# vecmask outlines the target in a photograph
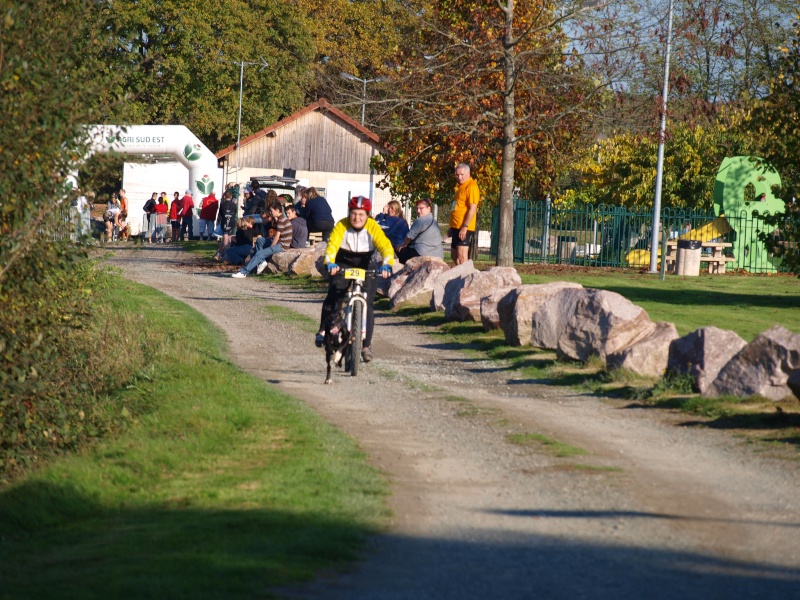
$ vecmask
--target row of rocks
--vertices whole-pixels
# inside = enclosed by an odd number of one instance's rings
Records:
[[[615,292],[587,288],[571,282],[523,285],[515,269],[495,267],[479,272],[470,261],[450,269],[443,260],[429,257],[411,259],[380,291],[389,297],[392,309],[404,306],[430,306],[431,310],[443,311],[448,320],[481,322],[485,330],[502,329],[507,343],[516,346],[526,345],[555,351],[559,359],[585,362],[592,356],[600,357],[609,369],[624,368],[643,376],[660,377],[667,371],[692,376],[697,391],[706,396],[730,395],[740,397],[758,395],[778,401],[793,393],[800,399],[800,336],[777,325],[765,331],[748,344],[735,333],[707,326],[680,338],[673,323],[651,321],[646,311]]]
[[[392,278],[378,281],[378,293],[388,296],[392,309],[404,306],[428,306],[435,311],[443,311],[448,320],[481,322],[485,330],[502,329],[507,343],[514,346],[526,345],[555,351],[558,359],[584,362],[596,355],[610,368],[623,368],[644,376],[661,377],[666,371],[691,376],[698,392],[709,397],[728,395],[739,397],[758,395],[778,401],[793,393],[800,399],[800,336],[777,325],[762,333],[748,344],[734,332],[707,326],[680,338],[673,323],[651,321],[645,310],[615,292],[586,288],[577,283],[563,282],[523,285],[515,269],[496,267],[483,271],[477,270],[471,261],[451,268],[442,259],[418,256],[402,266],[396,265]],[[273,255],[268,272],[325,278],[324,243],[311,248],[290,250]]]

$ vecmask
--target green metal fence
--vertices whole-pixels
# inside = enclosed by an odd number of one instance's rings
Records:
[[[648,265],[652,228],[652,211],[637,211],[615,206],[588,206],[569,208],[555,206],[548,201],[518,201],[514,204],[513,253],[515,263],[565,264],[602,267],[619,267],[642,266],[646,260]],[[725,232],[712,239],[732,243],[732,247],[726,253],[738,259],[730,266],[753,272],[776,272],[783,271],[779,260],[768,254],[758,239],[758,232],[771,232],[778,237],[783,227],[767,226],[762,217],[743,214],[726,216]],[[671,240],[709,225],[717,219],[713,211],[701,211],[664,208],[661,213],[661,228]],[[495,207],[492,220],[491,256],[496,259],[499,224],[499,207]]]

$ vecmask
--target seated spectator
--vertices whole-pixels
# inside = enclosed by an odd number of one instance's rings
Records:
[[[409,227],[404,217],[401,205],[398,201],[392,200],[385,206],[384,211],[380,214],[375,219],[381,227],[395,250],[402,244],[406,236],[409,231]]]
[[[324,197],[318,195],[316,188],[310,187],[305,192],[305,200],[301,199],[298,210],[299,216],[306,220],[309,233],[321,233],[324,241],[328,241],[331,232],[335,224],[331,209],[327,201]]]
[[[245,266],[231,276],[235,278],[243,278],[255,271],[260,275],[266,267],[267,261],[272,255],[289,249],[292,241],[292,222],[284,216],[282,204],[274,199],[269,208],[275,233],[268,238],[261,238],[256,243],[254,255]]]
[[[428,256],[444,258],[441,233],[437,222],[433,217],[430,199],[424,198],[416,202],[417,217],[407,234],[405,239],[396,250],[398,258],[401,264],[416,256]]]
[[[257,239],[261,237],[261,232],[260,225],[257,229],[254,219],[251,217],[243,217],[237,221],[237,229],[234,241],[225,254],[225,259],[229,264],[236,265],[240,265],[244,264],[246,259],[252,252]]]
[[[291,221],[292,227],[292,239],[291,248],[305,248],[308,241],[308,231],[306,223],[303,218],[298,216],[295,206],[289,203],[284,206],[284,210],[287,218]]]

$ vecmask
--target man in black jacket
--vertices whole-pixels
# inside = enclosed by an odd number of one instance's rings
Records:
[[[260,215],[266,211],[267,207],[266,190],[261,189],[257,181],[254,181],[251,185],[251,189],[252,193],[249,199],[245,201],[243,213],[244,216],[255,215]]]

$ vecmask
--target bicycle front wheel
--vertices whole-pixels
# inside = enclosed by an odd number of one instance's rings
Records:
[[[352,309],[352,327],[353,331],[350,346],[351,355],[350,366],[350,371],[352,377],[358,375],[358,368],[361,360],[362,338],[362,304],[359,302],[354,302]]]

